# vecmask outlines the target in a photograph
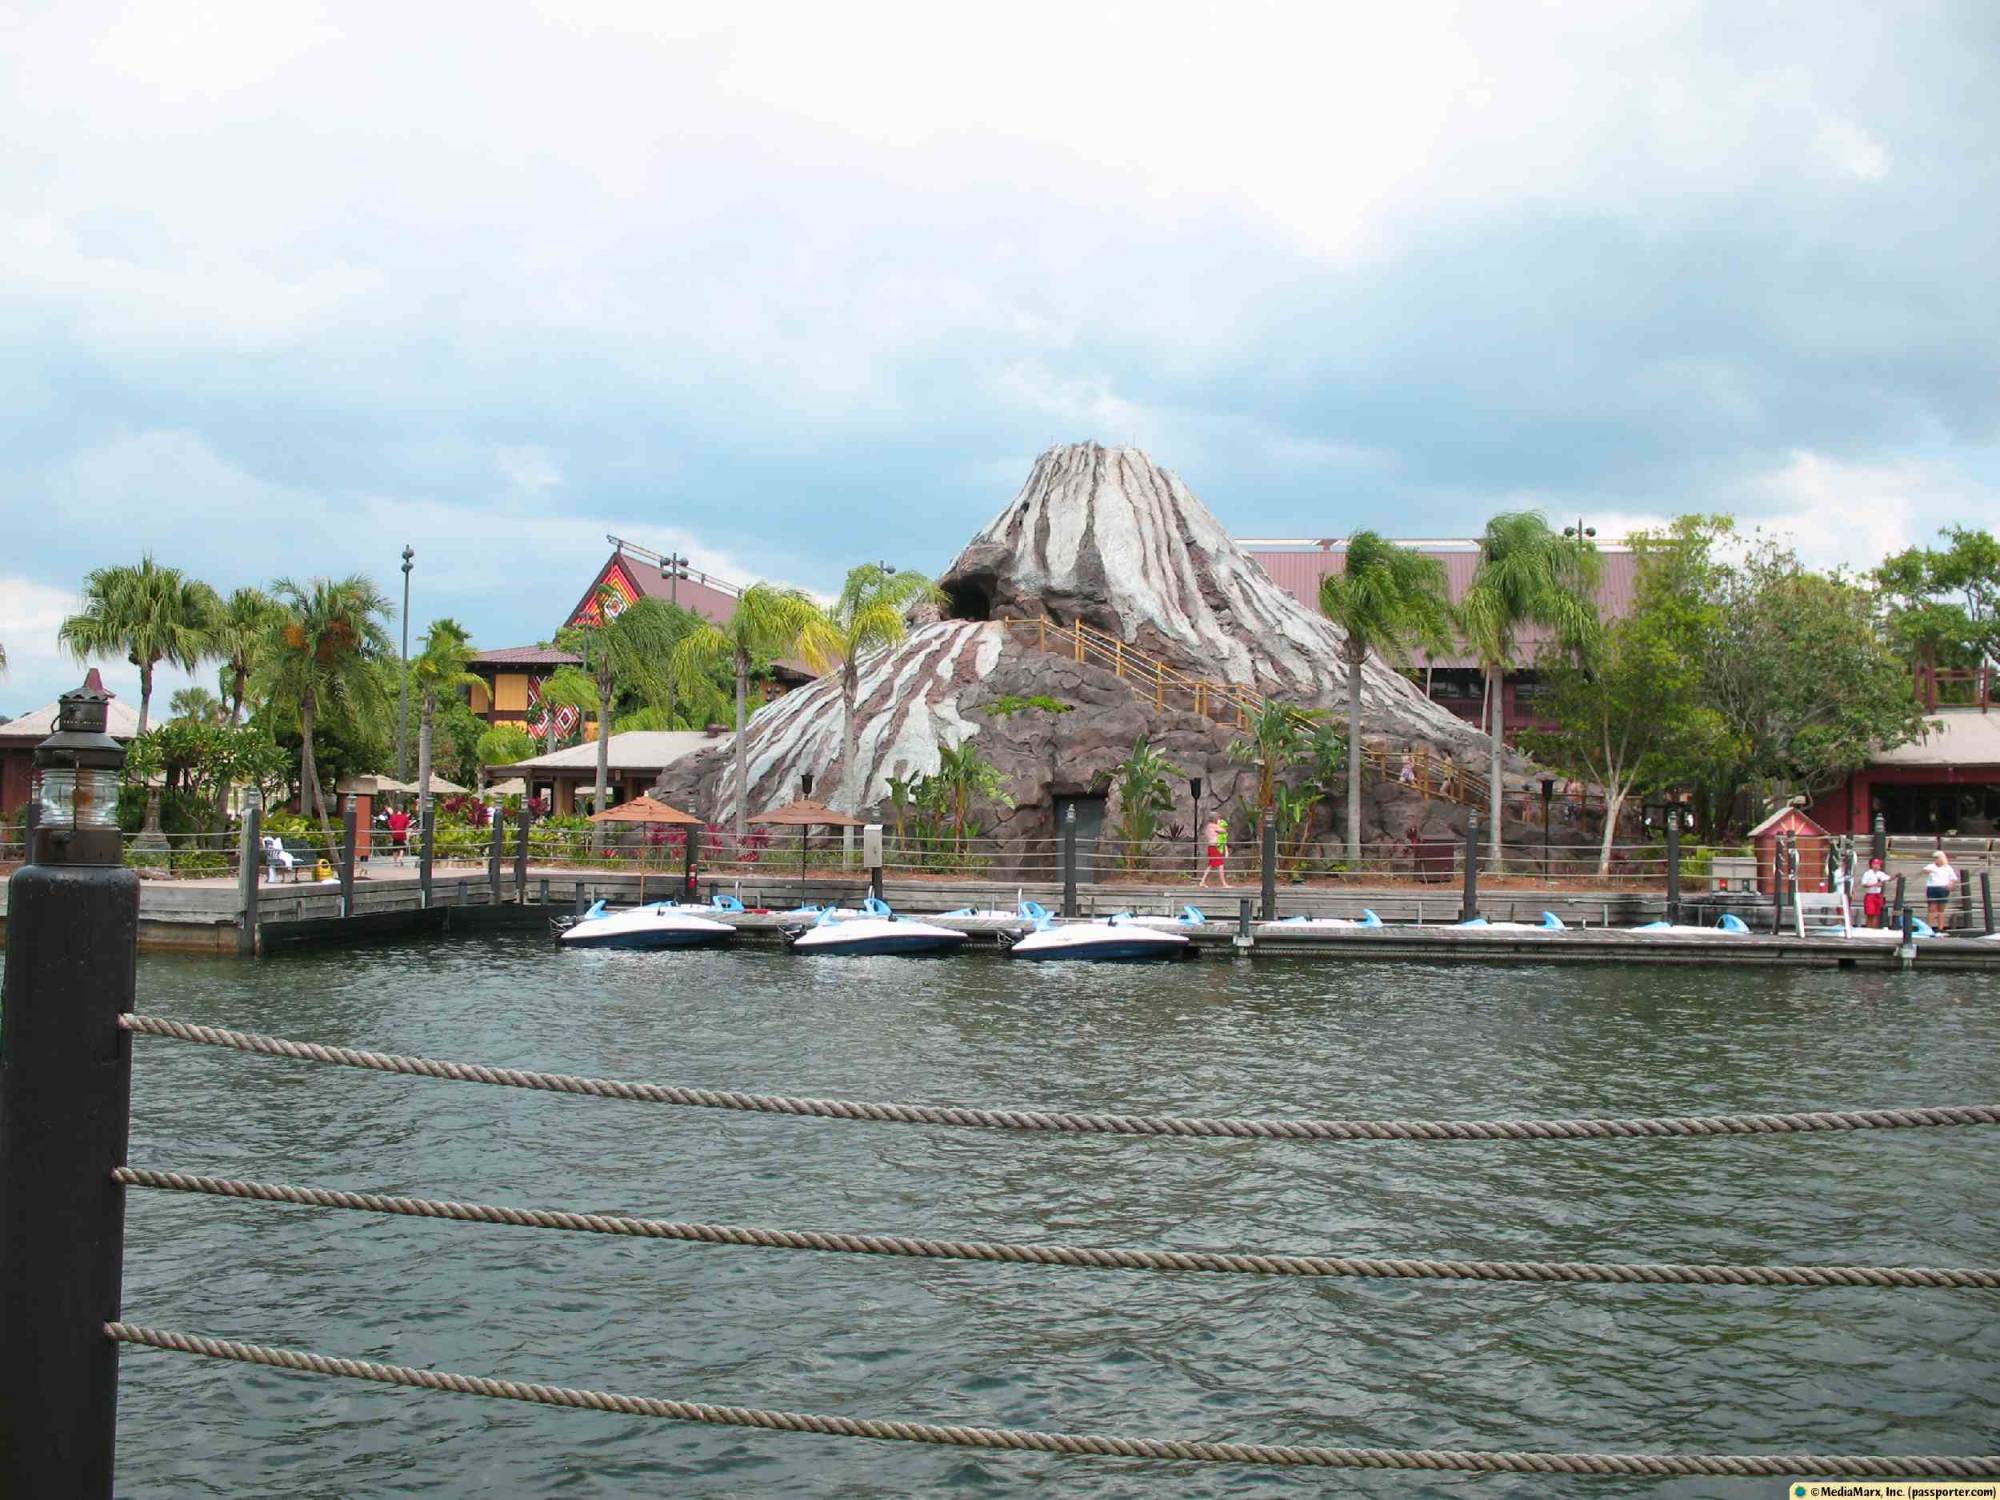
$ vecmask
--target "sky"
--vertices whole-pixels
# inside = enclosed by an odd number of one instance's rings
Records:
[[[0,1],[0,646],[0,714],[36,707],[79,678],[53,639],[88,569],[153,554],[221,587],[363,570],[393,592],[402,546],[416,548],[411,633],[448,614],[490,647],[550,636],[620,534],[743,582],[764,576],[830,593],[859,560],[940,570],[1057,441],[1132,442],[1181,475],[1239,537],[1466,536],[1503,508],[1583,518],[1606,536],[1683,511],[1723,510],[1792,537],[1815,565],[1865,565],[1950,523],[2000,523],[2000,7],[1969,2],[1324,4],[664,5],[648,0],[413,5],[289,0]]]

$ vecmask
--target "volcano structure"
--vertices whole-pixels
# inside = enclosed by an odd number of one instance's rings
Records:
[[[1189,679],[1220,680],[1287,703],[1345,714],[1347,681],[1343,632],[1280,589],[1181,481],[1136,450],[1089,443],[1056,447],[1040,456],[1021,491],[941,575],[948,618],[916,628],[902,643],[862,659],[856,700],[857,752],[851,765],[842,753],[843,702],[835,673],[760,709],[748,726],[748,807],[754,813],[787,801],[810,774],[816,793],[842,809],[872,812],[888,797],[889,779],[936,771],[940,749],[972,738],[1006,777],[1014,807],[991,809],[986,832],[1005,838],[1049,835],[1057,796],[1099,794],[1140,736],[1210,788],[1204,807],[1245,815],[1256,773],[1227,753],[1241,732],[1181,695],[1172,698],[1093,652],[1081,661],[1037,646],[1080,624],[1137,660]],[[1466,764],[1483,764],[1487,738],[1372,659],[1361,673],[1363,738],[1397,748],[1421,744]],[[726,741],[668,769],[660,795],[724,824],[744,798]],[[1364,779],[1365,838],[1399,837],[1423,825],[1434,835],[1462,822],[1464,809],[1424,799],[1373,776]],[[1000,700],[1056,699],[1070,711],[1021,710]],[[1191,798],[1183,785],[1168,819],[1192,817]]]

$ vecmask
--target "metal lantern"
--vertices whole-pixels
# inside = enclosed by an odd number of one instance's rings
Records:
[[[60,698],[57,730],[35,748],[34,759],[38,777],[37,810],[33,863],[120,865],[123,859],[116,810],[126,750],[106,732],[111,696],[93,667],[82,686]]]

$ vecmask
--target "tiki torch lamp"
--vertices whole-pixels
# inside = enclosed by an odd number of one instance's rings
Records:
[[[106,732],[111,694],[103,687],[98,671],[92,667],[83,685],[60,698],[57,731],[39,744],[34,753],[39,785],[32,863],[43,865],[122,865],[122,852],[117,817],[119,785],[127,751]]]

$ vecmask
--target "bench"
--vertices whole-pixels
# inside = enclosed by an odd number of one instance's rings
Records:
[[[261,861],[269,880],[295,883],[308,878],[317,857],[316,851],[308,846],[279,838],[276,843],[293,861],[288,867],[278,861],[271,846],[267,843],[261,851]]]

